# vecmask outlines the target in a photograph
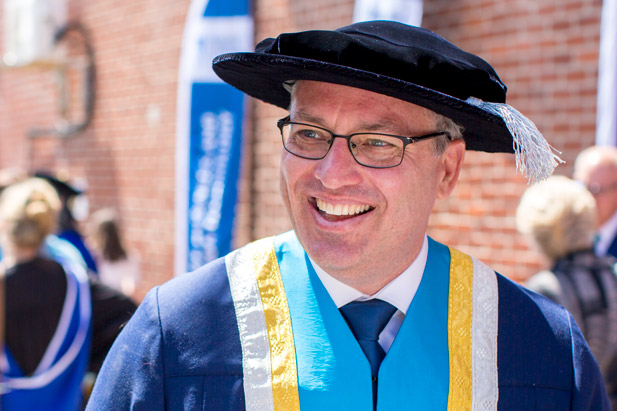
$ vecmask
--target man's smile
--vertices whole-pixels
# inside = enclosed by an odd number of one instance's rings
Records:
[[[335,216],[353,216],[363,214],[374,208],[370,205],[364,204],[333,204],[321,199],[315,198],[316,208],[324,214]]]

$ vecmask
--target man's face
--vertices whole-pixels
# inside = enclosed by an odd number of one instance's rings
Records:
[[[597,224],[600,226],[610,219],[613,214],[617,211],[617,168],[609,161],[605,159],[599,158],[594,160],[589,166],[578,172],[575,178],[583,182],[589,189],[592,193],[596,201],[597,213]]]
[[[407,146],[402,164],[394,168],[374,169],[359,165],[352,156],[345,139],[336,138],[327,156],[321,160],[308,160],[297,157],[283,150],[281,166],[281,192],[294,228],[305,250],[318,265],[340,280],[366,293],[374,293],[403,271],[415,258],[421,247],[429,216],[436,198],[448,196],[455,184],[464,154],[464,144],[461,140],[451,143],[443,154],[435,155],[432,150],[433,140],[423,141]],[[290,110],[291,121],[307,123],[328,129],[336,134],[345,135],[358,132],[378,132],[406,136],[416,136],[436,132],[435,115],[427,109],[390,97],[360,89],[320,82],[301,81],[297,83]]]

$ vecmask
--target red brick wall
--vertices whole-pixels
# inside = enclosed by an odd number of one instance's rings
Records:
[[[517,0],[505,2],[484,0],[460,1],[439,0],[425,2],[425,25],[469,51],[476,53],[491,63],[509,88],[508,102],[534,121],[547,140],[560,151],[566,163],[557,169],[556,173],[570,175],[577,152],[594,143],[598,49],[601,8],[602,4],[600,0],[532,1]],[[439,206],[432,220],[432,232],[436,237],[475,255],[503,273],[516,279],[522,279],[533,273],[544,263],[537,252],[529,247],[527,240],[516,234],[514,216],[520,195],[526,187],[526,180],[513,174],[514,166],[513,156],[469,153],[461,179],[452,199]]]
[[[0,71],[0,168],[18,166],[32,170],[44,168],[67,169],[72,176],[87,178],[92,209],[111,205],[121,212],[129,245],[140,253],[144,267],[140,293],[171,277],[173,269],[174,237],[174,156],[177,71],[183,27],[190,0],[131,0],[68,0],[71,18],[80,21],[91,33],[97,64],[97,95],[95,117],[90,127],[79,136],[63,140],[47,136],[32,141],[26,137],[30,128],[52,126],[56,117],[56,92],[52,73],[41,69]],[[530,117],[567,162],[557,173],[569,175],[576,153],[594,141],[597,60],[601,0],[512,0],[507,2],[492,0],[424,0],[424,24],[469,51],[479,54],[493,65],[509,88],[508,102]],[[471,253],[510,277],[521,280],[545,264],[515,230],[514,215],[519,196],[526,187],[525,179],[515,174],[513,156],[468,152],[460,182],[451,199],[440,202],[431,220],[430,234],[437,239]],[[238,246],[252,239],[286,230],[289,226],[278,190],[279,137],[274,123],[285,111],[258,102],[252,102],[244,165],[235,242]],[[256,40],[285,31],[339,27],[351,23],[353,1],[314,0],[310,1],[254,0]],[[78,46],[73,46],[70,55],[80,55]],[[72,75],[71,80],[77,86],[79,79]]]
[[[88,179],[91,210],[107,206],[116,207],[122,216],[125,236],[131,248],[141,255],[143,280],[139,294],[169,278],[173,269],[174,243],[174,163],[177,71],[183,26],[190,1],[126,1],[112,0],[88,1],[68,0],[70,20],[78,21],[89,30],[96,57],[97,72],[95,114],[93,122],[85,132],[73,138],[61,139],[47,135],[35,140],[27,139],[28,131],[34,127],[48,128],[54,125],[57,107],[53,73],[42,69],[1,71],[0,76],[0,121],[2,136],[0,143],[0,167],[16,166],[34,170],[43,168],[68,171],[72,177]],[[71,54],[79,56],[79,37],[72,40]],[[78,94],[81,85],[75,84]]]

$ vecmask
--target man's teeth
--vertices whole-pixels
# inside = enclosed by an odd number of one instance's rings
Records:
[[[353,215],[360,214],[369,210],[371,206],[367,205],[343,204],[331,204],[319,199],[316,199],[316,204],[319,210],[328,214],[340,216],[343,215]]]

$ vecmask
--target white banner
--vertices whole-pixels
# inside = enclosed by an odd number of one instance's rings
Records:
[[[356,0],[354,10],[353,18],[354,22],[373,20],[390,20],[416,26],[420,26],[422,21],[423,9],[423,4],[422,0]]]
[[[601,23],[601,33],[600,37],[597,97],[597,111],[596,144],[607,146],[617,146],[617,0],[603,0]]]

